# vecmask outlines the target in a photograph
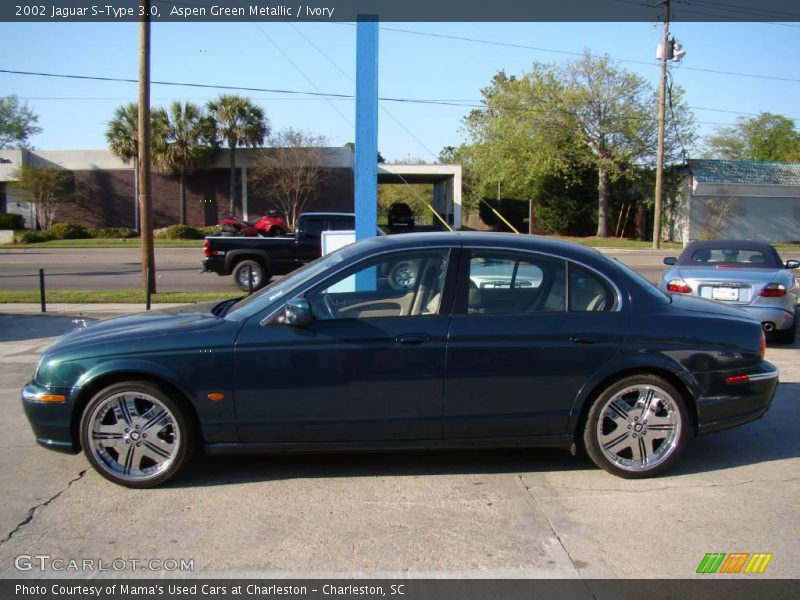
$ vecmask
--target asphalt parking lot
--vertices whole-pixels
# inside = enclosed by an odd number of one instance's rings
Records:
[[[126,561],[122,572],[100,573],[92,569],[66,573],[70,576],[138,575],[143,576],[314,576],[530,578],[691,578],[707,552],[767,552],[775,555],[762,577],[796,577],[799,560],[800,441],[795,426],[800,419],[800,371],[797,346],[770,346],[767,355],[781,370],[781,382],[772,408],[763,419],[740,428],[693,440],[677,466],[664,477],[641,481],[620,480],[563,451],[538,450],[274,457],[219,457],[198,459],[189,473],[167,487],[139,492],[112,485],[89,469],[85,457],[61,455],[36,446],[19,402],[19,389],[31,375],[41,350],[72,325],[70,317],[8,315],[0,308],[0,401],[2,405],[0,471],[0,578],[66,575],[52,570],[55,560]],[[142,561],[191,561],[192,570],[140,572]]]

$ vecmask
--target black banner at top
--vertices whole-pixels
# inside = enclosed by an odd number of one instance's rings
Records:
[[[725,22],[800,22],[800,4],[794,0],[467,0],[310,0],[151,0],[147,2],[136,0],[9,0],[0,4],[0,20],[8,22],[113,22],[138,21],[148,15],[152,22],[290,22],[312,21],[327,22],[353,22],[364,16],[376,16],[382,22],[414,21],[423,22],[652,22],[664,19],[665,4],[669,4],[669,20],[674,21]]]

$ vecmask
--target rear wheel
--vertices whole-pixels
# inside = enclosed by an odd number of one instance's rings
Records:
[[[238,288],[243,291],[249,291],[251,278],[252,280],[252,288],[254,292],[264,286],[269,277],[267,276],[266,271],[262,264],[254,260],[243,260],[235,266],[233,273],[233,278]]]
[[[670,383],[655,375],[635,375],[615,382],[602,392],[591,407],[583,435],[585,447],[588,455],[598,466],[611,473],[624,478],[644,478],[662,472],[672,464],[684,447],[689,435],[690,423],[684,397]]]
[[[150,488],[166,482],[178,474],[188,462],[195,439],[195,433],[180,403],[159,386],[146,382],[129,381],[107,387],[92,398],[84,411],[80,425],[81,444],[90,463],[103,477],[117,484],[135,488]]]

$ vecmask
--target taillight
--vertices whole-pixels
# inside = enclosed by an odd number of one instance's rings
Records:
[[[217,251],[213,250],[212,250],[210,241],[206,239],[204,242],[203,249],[204,257],[209,258],[217,255]]]
[[[766,339],[764,331],[762,329],[761,334],[760,340],[759,351],[760,359],[764,361],[766,350]]]
[[[772,283],[762,288],[760,292],[760,296],[765,297],[782,297],[786,295],[786,288],[782,284]]]
[[[667,290],[670,292],[688,294],[690,294],[692,291],[690,287],[684,280],[680,279],[674,279],[669,281],[667,285]]]

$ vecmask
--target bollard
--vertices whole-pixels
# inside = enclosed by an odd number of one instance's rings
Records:
[[[40,267],[39,272],[40,296],[41,310],[42,314],[46,312],[45,287],[45,282],[44,269]]]

